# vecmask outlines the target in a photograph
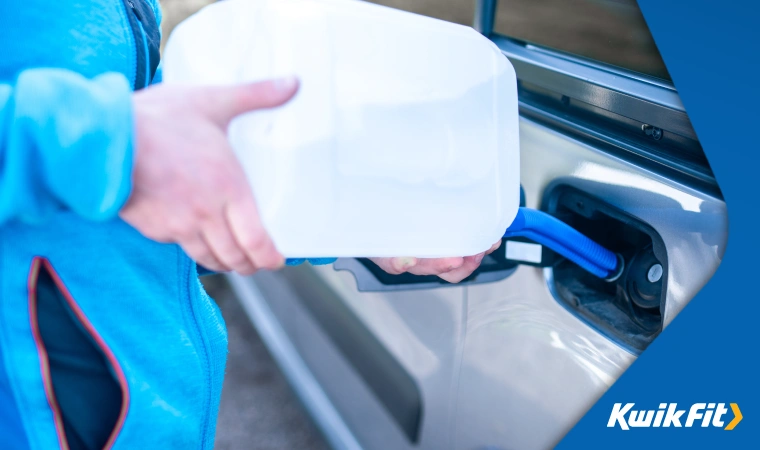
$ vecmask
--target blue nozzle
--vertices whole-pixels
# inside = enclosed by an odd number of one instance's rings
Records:
[[[598,244],[560,220],[544,212],[523,207],[520,207],[514,221],[506,231],[503,237],[524,237],[546,246],[577,264],[584,269],[598,277],[612,281],[618,277],[622,270],[622,258]]]
[[[623,265],[623,259],[618,255],[608,250],[558,219],[544,212],[524,207],[520,207],[513,222],[504,234],[504,238],[517,237],[524,237],[546,246],[577,264],[584,269],[596,276],[613,282],[622,273]],[[290,258],[285,261],[288,266],[298,265],[306,261],[314,265],[332,264],[337,258]]]

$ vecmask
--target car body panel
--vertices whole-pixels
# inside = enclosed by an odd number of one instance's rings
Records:
[[[635,359],[633,355],[576,317],[554,298],[551,280],[552,270],[523,266],[515,274],[501,282],[468,286],[466,340],[459,384],[456,448],[472,448],[490,443],[505,448],[546,448],[554,445],[596,401]],[[521,122],[522,162],[522,181],[528,206],[538,208],[547,189],[559,183],[572,186],[596,196],[650,225],[660,234],[667,250],[669,265],[664,320],[668,324],[714,273],[725,250],[727,231],[725,204],[720,200],[694,190],[564,136],[528,120]]]
[[[263,303],[272,313],[271,319],[285,332],[278,338],[287,340],[307,366],[311,376],[330,400],[362,448],[403,449],[421,448],[436,449],[449,448],[454,433],[450,425],[454,417],[455,390],[454,380],[460,364],[464,319],[463,287],[422,291],[364,294],[356,295],[354,279],[349,272],[336,271],[329,267],[298,267],[263,273],[250,277],[231,276],[235,290],[243,303]],[[311,300],[293,289],[293,277],[312,277],[316,275],[330,290],[330,301],[344,302],[413,377],[419,387],[423,406],[421,431],[417,446],[410,441],[357,371],[352,362],[303,304]],[[330,439],[331,430],[324,430],[334,448],[353,448],[344,441]],[[260,298],[252,297],[245,285],[255,285],[255,290],[261,293]],[[277,358],[278,345],[266,342]],[[311,414],[320,416],[325,410],[319,409]]]
[[[245,281],[257,283],[274,315],[362,448],[470,449],[490,445],[500,448],[546,448],[555,444],[635,359],[634,355],[576,316],[553,297],[550,268],[522,267],[505,279],[491,283],[381,292],[359,292],[353,274],[324,266],[292,269],[284,274],[259,274]],[[528,206],[539,207],[547,189],[559,183],[572,186],[601,198],[652,226],[661,236],[667,250],[669,265],[664,321],[668,324],[716,270],[726,246],[727,226],[724,202],[596,149],[526,119],[521,119],[522,182]],[[294,294],[290,286],[300,277],[315,277],[327,286],[333,301],[344,304],[413,379],[420,390],[423,408],[418,443],[410,442],[379,400],[324,329],[303,306],[305,291]]]

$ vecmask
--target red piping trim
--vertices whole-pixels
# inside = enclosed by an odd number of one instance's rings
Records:
[[[56,431],[61,449],[65,450],[69,449],[65,434],[59,406],[53,392],[48,356],[45,348],[43,344],[38,324],[37,313],[37,296],[36,289],[41,259],[37,257],[33,259],[28,278],[28,295],[30,320],[32,332],[37,349],[39,357],[44,388],[48,402],[53,413]]]
[[[35,257],[32,262],[28,280],[29,310],[32,331],[39,355],[41,370],[47,399],[53,412],[56,429],[60,445],[62,450],[68,450],[69,448],[66,438],[59,406],[54,395],[47,352],[43,344],[37,320],[37,295],[36,288],[40,267],[44,266],[59,290],[63,295],[68,305],[107,358],[118,380],[122,394],[122,403],[120,413],[114,428],[104,446],[104,450],[111,448],[122,429],[129,407],[130,396],[128,384],[125,375],[114,354],[92,325],[72,296],[50,262],[44,257]]]

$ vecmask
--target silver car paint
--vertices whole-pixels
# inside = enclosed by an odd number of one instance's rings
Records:
[[[488,443],[516,449],[545,448],[553,446],[597,400],[634,360],[633,356],[576,318],[554,299],[548,281],[552,270],[527,267],[501,282],[467,287],[467,333],[460,379],[456,426],[457,432],[456,448],[473,448]],[[561,182],[593,194],[649,224],[658,231],[666,246],[669,263],[664,321],[669,323],[716,271],[725,250],[727,230],[725,205],[722,201],[698,192],[572,140],[529,121],[523,121],[521,128],[522,180],[528,206],[537,207],[546,188],[552,183]]]
[[[289,340],[363,448],[473,449],[488,446],[507,449],[549,448],[553,446],[634,360],[634,356],[574,316],[556,301],[551,290],[551,270],[521,267],[508,279],[492,283],[417,291],[358,293],[353,275],[326,267],[311,268],[330,285],[416,380],[422,393],[424,411],[420,443],[412,447],[317,326],[287,294],[287,286],[275,273],[253,276]],[[669,264],[664,322],[669,323],[718,268],[727,241],[727,218],[723,202],[569,138],[526,119],[521,119],[521,176],[528,206],[537,207],[548,185],[561,182],[589,192],[651,225],[660,233],[667,250]]]

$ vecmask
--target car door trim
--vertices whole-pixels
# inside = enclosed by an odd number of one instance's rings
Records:
[[[236,274],[225,274],[227,279],[259,335],[288,382],[332,449],[339,450],[361,450],[362,447],[302,357],[288,334],[283,328],[261,291],[252,279]]]
[[[359,318],[323,280],[308,267],[299,266],[284,269],[280,272],[293,289],[304,308],[315,320],[341,354],[363,380],[389,415],[411,443],[418,443],[423,415],[422,395],[419,386],[411,375],[383,345]]]

